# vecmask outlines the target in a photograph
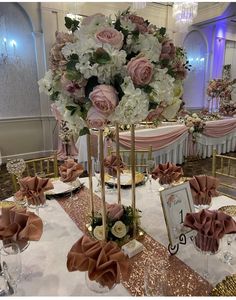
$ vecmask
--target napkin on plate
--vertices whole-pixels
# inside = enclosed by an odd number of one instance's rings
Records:
[[[73,181],[82,174],[84,170],[82,165],[75,162],[74,159],[68,159],[60,166],[59,167],[59,172],[61,177],[61,181],[66,182],[71,182]]]
[[[170,184],[175,181],[178,181],[183,175],[183,171],[181,167],[169,162],[165,164],[160,164],[153,170],[152,174],[152,178],[156,180],[158,177],[159,179],[159,183],[162,184]]]
[[[25,196],[29,205],[40,205],[45,203],[46,199],[44,193],[44,192],[48,190],[53,189],[53,185],[49,178],[44,178],[36,177],[38,176],[32,177],[28,176],[19,180],[20,190],[22,194],[22,196]]]
[[[198,232],[196,238],[195,237],[196,244],[201,250],[205,251],[209,251],[214,253],[218,250],[219,246],[219,241],[225,234],[232,233],[236,233],[236,223],[232,217],[220,211],[204,209],[196,213],[187,213],[184,222],[184,226],[190,227]]]
[[[25,208],[21,208],[15,206],[11,207],[2,208],[2,214],[0,217],[0,239],[6,242],[16,242],[22,249],[28,241],[38,241],[41,237],[43,230],[43,224],[41,218],[35,214],[26,210]]]
[[[97,241],[92,239],[86,235],[84,235],[73,245],[67,256],[67,267],[70,272],[79,270],[80,271],[88,271],[88,276],[90,280],[99,282],[103,286],[107,286],[111,289],[113,285],[120,282],[120,274],[121,272],[123,277],[128,274],[129,265],[126,257],[115,242],[110,241],[106,242]]]
[[[199,205],[206,205],[211,203],[211,200],[213,196],[217,196],[220,194],[216,191],[219,185],[219,179],[212,176],[202,175],[197,175],[192,178],[189,181],[190,186],[194,204]]]
[[[114,154],[107,156],[104,160],[104,166],[107,170],[108,174],[112,176],[116,176],[117,174],[117,167],[120,166],[120,172],[123,173],[123,170],[125,166],[123,162],[121,156],[118,160],[118,157],[115,155]]]

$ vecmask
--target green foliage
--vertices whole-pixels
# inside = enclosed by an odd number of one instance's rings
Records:
[[[92,59],[92,63],[97,63],[101,65],[107,64],[107,63],[111,61],[111,58],[109,54],[102,48],[98,48],[94,53]]]
[[[85,88],[85,94],[88,99],[89,97],[90,92],[92,92],[93,88],[99,84],[98,81],[97,77],[95,76],[93,76],[89,78],[87,84]]]
[[[66,64],[67,68],[67,70],[75,70],[75,65],[79,62],[78,57],[78,55],[76,54],[72,54],[69,59],[68,63]]]
[[[58,99],[59,92],[58,91],[55,91],[55,93],[54,91],[52,95],[50,95],[50,100],[54,101]]]
[[[84,127],[84,128],[80,130],[79,135],[80,136],[88,134],[90,134],[90,132],[88,128],[86,127]]]
[[[120,74],[116,74],[114,77],[114,84],[113,82],[114,87],[118,93],[118,97],[120,101],[124,95],[124,93],[121,87],[122,84],[124,80],[123,79],[121,75]]]
[[[65,24],[66,28],[72,31],[72,32],[76,31],[79,27],[79,23],[80,23],[79,21],[74,19],[74,20],[68,17],[65,17]]]
[[[69,110],[71,115],[74,115],[77,110],[78,107],[76,106],[71,106],[73,105],[69,106],[71,105],[65,107],[67,108],[65,109]]]
[[[81,75],[78,71],[72,70],[68,69],[70,70],[67,70],[66,75],[65,75],[67,79],[73,81],[71,80],[79,81],[81,79]]]
[[[161,27],[159,30],[159,34],[163,37],[165,36],[166,32],[166,28],[165,27]]]

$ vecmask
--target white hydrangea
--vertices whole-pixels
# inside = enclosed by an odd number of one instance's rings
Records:
[[[174,78],[167,74],[167,68],[161,69],[156,68],[155,71],[152,82],[149,85],[154,89],[151,93],[152,99],[153,101],[159,104],[163,101],[166,105],[170,105],[173,101],[174,97],[174,91],[173,93],[174,85]]]
[[[124,95],[113,113],[110,118],[112,122],[117,122],[121,124],[134,124],[139,122],[145,119],[148,115],[149,101],[146,94],[140,89],[138,88],[135,89],[132,81],[130,77],[125,77],[124,82],[121,87],[125,95]]]
[[[76,113],[75,112],[72,116],[70,111],[66,109],[63,116],[64,120],[68,122],[68,125],[69,129],[73,131],[73,132],[78,134],[80,130],[87,126],[85,121]]]
[[[139,34],[139,36],[138,40],[134,42],[131,38],[131,36],[128,36],[127,43],[129,50],[129,51],[133,51],[134,53],[141,52],[145,55],[146,58],[153,62],[158,62],[161,52],[162,46],[161,44],[156,37],[150,34]]]
[[[52,95],[53,93],[53,88],[52,90],[53,84],[53,75],[51,70],[50,70],[46,72],[44,77],[39,80],[38,82],[39,88],[39,92],[41,93],[43,92],[48,95]]]
[[[130,32],[134,31],[136,27],[137,26],[133,23],[127,18],[121,18],[120,21],[120,26],[124,29]]]

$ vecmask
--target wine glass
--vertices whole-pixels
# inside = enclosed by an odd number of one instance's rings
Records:
[[[226,248],[227,246],[226,250],[223,251],[223,257],[222,261],[227,264],[232,265],[236,264],[234,263],[236,262],[232,259],[234,258],[233,256],[231,244],[232,244],[234,240],[234,236],[236,236],[236,235],[232,234],[227,234],[225,239],[226,243]]]
[[[146,170],[148,181],[149,179],[149,189],[152,190],[152,172],[155,165],[155,161],[153,160],[147,160],[146,164],[147,164]]]
[[[101,188],[100,190],[101,185],[100,172],[100,164],[99,160],[95,160],[94,165],[94,174],[96,178],[97,181],[97,185],[95,189],[95,192],[100,192]]]
[[[22,272],[22,266],[21,261],[20,250],[19,246],[15,243],[9,243],[7,244],[3,244],[2,248],[0,249],[1,261],[1,268],[4,276],[8,284],[10,294],[11,293],[16,293],[18,282],[20,281]]]
[[[208,259],[209,255],[213,255],[218,253],[220,248],[220,240],[215,239],[213,236],[209,236],[204,234],[200,232],[198,232],[196,236],[192,240],[196,250],[200,252],[204,258],[203,263],[203,276],[206,280],[209,276],[208,263]]]
[[[148,259],[145,265],[144,274],[144,290],[145,296],[166,296],[171,295],[171,288],[168,284],[168,278],[170,274],[170,267],[168,263],[169,262],[162,259],[159,260],[153,256],[152,257]]]

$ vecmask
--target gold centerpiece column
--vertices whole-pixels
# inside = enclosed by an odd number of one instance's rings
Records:
[[[116,155],[118,160],[117,167],[117,194],[118,194],[117,196],[118,204],[121,204],[121,193],[120,176],[120,154],[119,137],[119,125],[120,124],[116,123],[116,132],[115,136],[116,142]]]
[[[87,134],[87,154],[88,168],[89,182],[90,200],[90,207],[91,215],[93,218],[94,214],[94,207],[93,194],[93,190],[92,173],[92,168],[91,151],[91,135],[89,134]]]
[[[135,185],[135,175],[136,169],[135,152],[135,126],[133,123],[131,126],[131,168],[132,186],[132,207],[133,213],[135,216],[136,212],[136,202]],[[135,238],[136,232],[136,218],[134,218],[133,225],[133,235]]]

